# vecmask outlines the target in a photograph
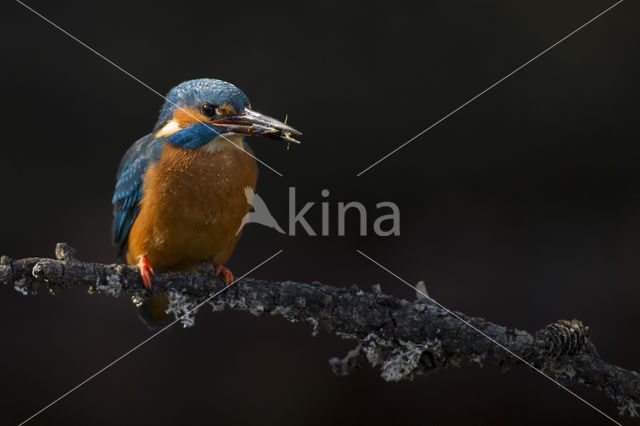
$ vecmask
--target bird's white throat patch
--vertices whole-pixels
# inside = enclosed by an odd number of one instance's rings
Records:
[[[161,128],[155,133],[155,137],[159,138],[160,137],[166,137],[171,135],[177,132],[182,129],[178,122],[174,120],[170,120]]]
[[[239,149],[244,151],[243,135],[236,133],[227,133],[220,135],[216,136],[213,140],[202,146],[202,150],[203,149],[211,153],[214,153],[226,149]]]

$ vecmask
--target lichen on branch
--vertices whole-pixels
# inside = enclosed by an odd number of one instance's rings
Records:
[[[344,357],[329,360],[332,370],[339,375],[345,375],[366,364],[379,368],[381,376],[386,381],[411,380],[418,376],[465,363],[480,365],[490,363],[505,370],[515,366],[525,366],[523,362],[427,298],[418,297],[414,302],[383,294],[378,284],[368,293],[354,286],[348,288],[336,287],[314,282],[310,284],[287,281],[270,281],[244,278],[204,304],[216,311],[228,308],[247,311],[255,315],[281,315],[291,322],[310,323],[313,334],[323,331],[355,342],[357,346]],[[583,384],[604,391],[617,405],[621,415],[637,416],[640,405],[640,374],[602,361],[590,337],[589,328],[577,320],[560,320],[534,333],[506,327],[475,317],[456,312],[458,316],[538,369],[564,385]],[[153,294],[143,286],[136,268],[120,264],[103,264],[78,261],[74,249],[60,242],[56,248],[56,259],[42,258],[11,259],[5,256],[0,259],[0,282],[25,295],[33,294],[41,287],[54,294],[69,288],[86,288],[89,293],[116,296],[126,295],[137,305]],[[184,326],[192,326],[196,315],[194,308],[224,287],[224,283],[215,275],[210,265],[203,264],[197,273],[165,272],[155,271],[153,293],[166,293],[169,298],[168,310],[179,318]]]

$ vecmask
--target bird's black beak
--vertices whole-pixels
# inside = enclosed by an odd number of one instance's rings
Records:
[[[263,115],[246,107],[241,114],[226,116],[220,118],[212,121],[212,124],[227,128],[230,132],[281,140],[286,142],[299,144],[300,142],[293,137],[300,136],[302,133],[282,122],[273,118]]]

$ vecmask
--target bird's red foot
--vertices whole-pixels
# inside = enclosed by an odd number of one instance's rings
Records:
[[[140,257],[138,262],[138,266],[143,283],[146,288],[151,289],[151,276],[154,275],[154,271],[145,255]]]
[[[222,265],[214,265],[214,269],[216,273],[217,274],[222,275],[226,284],[231,284],[234,280],[234,276],[232,272],[226,267]]]

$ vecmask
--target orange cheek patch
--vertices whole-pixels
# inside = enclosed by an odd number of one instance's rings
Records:
[[[234,107],[229,104],[223,104],[216,109],[217,114],[222,115],[237,115],[237,112]]]
[[[207,122],[210,120],[205,116],[196,108],[178,108],[174,113],[173,118],[178,124],[181,128],[185,128],[189,126],[198,122]]]

